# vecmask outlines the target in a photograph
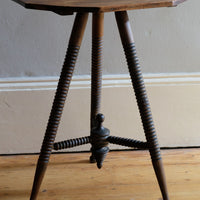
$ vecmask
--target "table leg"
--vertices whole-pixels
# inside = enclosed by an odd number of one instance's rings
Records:
[[[160,150],[153,121],[150,106],[147,95],[143,79],[137,56],[132,32],[128,16],[126,11],[115,12],[116,19],[122,42],[126,57],[131,78],[136,97],[144,130],[148,145],[149,145],[149,149],[152,160],[152,162],[162,194],[164,200],[169,200],[166,183],[161,156]]]
[[[92,131],[92,128],[96,127],[96,116],[100,111],[101,96],[102,78],[102,52],[103,40],[102,42],[104,27],[104,13],[93,13],[92,26],[92,65],[91,84],[91,114],[90,119],[91,129]],[[90,162],[96,162],[94,157],[92,153],[90,158]]]
[[[88,18],[88,13],[77,13],[72,31],[67,52],[60,77],[58,85],[53,104],[48,123],[41,150],[37,165],[32,191],[31,195],[30,200],[36,200],[40,188],[49,160],[50,156],[53,146],[57,131],[61,117],[65,102],[68,92],[71,80],[79,50]]]

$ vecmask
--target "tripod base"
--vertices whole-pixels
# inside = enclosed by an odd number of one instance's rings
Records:
[[[102,77],[102,47],[103,27],[104,13],[93,13],[92,46],[92,62],[91,107],[91,114],[90,118],[91,124],[91,132],[90,136],[63,141],[64,142],[54,143],[64,106],[66,100],[76,61],[86,25],[88,13],[77,13],[70,39],[68,49],[62,70],[52,108],[48,123],[39,158],[37,167],[31,196],[31,200],[36,200],[39,189],[47,167],[52,149],[57,150],[81,145],[91,143],[92,156],[90,158],[90,162],[97,162],[97,167],[101,169],[104,159],[109,151],[108,144],[111,143],[135,148],[148,149],[150,153],[153,165],[162,194],[164,200],[169,200],[161,156],[150,107],[143,79],[141,70],[136,53],[136,49],[128,16],[126,11],[115,12],[116,20],[125,54],[132,84],[135,94],[146,138],[146,142],[139,141],[131,139],[117,137],[109,135],[110,131],[102,126],[105,117],[101,114],[98,114],[100,110]]]
[[[148,144],[149,143],[136,140],[125,138],[118,137],[114,136],[110,136],[110,132],[109,129],[103,127],[102,124],[104,120],[104,116],[102,114],[98,114],[96,117],[96,122],[94,123],[98,125],[92,129],[91,136],[89,136],[73,139],[63,141],[54,143],[54,150],[59,150],[71,148],[82,145],[86,144],[91,143],[92,147],[91,149],[92,155],[90,158],[90,162],[93,163],[97,162],[97,167],[100,169],[107,154],[109,152],[108,143],[117,144],[123,146],[135,148],[146,149],[148,149]]]

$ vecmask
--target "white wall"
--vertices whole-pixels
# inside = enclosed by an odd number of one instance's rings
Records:
[[[10,0],[0,0],[0,77],[42,76],[51,76],[58,75],[62,64],[74,16],[66,16],[62,17],[50,12],[31,10],[27,10],[14,2]],[[199,12],[200,0],[190,0],[175,8],[164,8],[129,11],[131,23],[134,31],[136,42],[141,63],[143,67],[143,72],[148,73],[173,72],[195,72],[199,71],[200,66],[200,41],[199,37],[200,31],[200,16]],[[127,73],[122,49],[114,17],[114,15],[107,13],[105,18],[104,57],[104,74],[116,74]],[[76,70],[76,74],[90,74],[91,30],[91,16],[90,18],[80,54],[78,65]]]
[[[0,153],[14,153],[35,152],[39,151],[52,101],[53,95],[63,60],[74,16],[61,17],[53,13],[42,11],[28,10],[9,0],[0,0],[0,7],[0,131]],[[200,0],[190,0],[175,8],[166,8],[129,11],[131,23],[135,34],[135,38],[142,67],[145,74],[149,96],[161,146],[197,146],[200,142],[199,136],[200,124],[200,97],[199,93],[200,83],[200,68],[200,17],[199,10]],[[113,13],[105,15],[104,59],[104,74],[111,74],[110,78],[103,87],[102,111],[106,116],[105,125],[111,129],[113,135],[118,135],[144,139],[144,135],[130,82],[122,74],[128,73]],[[75,74],[81,76],[76,80],[72,82],[72,89],[69,94],[68,104],[65,108],[57,140],[89,135],[89,106],[90,100],[89,79],[83,76],[90,73],[91,35],[91,17],[90,17],[80,54]]]
[[[0,154],[17,153],[39,152],[43,138],[54,94],[58,79],[58,77],[41,77],[29,78],[4,79],[0,79]],[[199,132],[200,128],[200,72],[199,74],[145,75],[145,81],[152,109],[152,112],[159,140],[160,146],[165,147],[190,146],[199,146],[200,142]],[[130,82],[129,76],[125,75],[108,75],[103,78],[102,102],[101,111],[105,116],[104,126],[110,129],[112,135],[137,139],[145,141],[144,134],[136,102]],[[90,117],[90,81],[89,76],[75,77],[72,82],[56,139],[58,141],[79,137],[88,136],[90,132],[89,115]],[[68,150],[90,150],[90,144],[84,146],[78,147]],[[115,149],[121,146],[114,146]]]

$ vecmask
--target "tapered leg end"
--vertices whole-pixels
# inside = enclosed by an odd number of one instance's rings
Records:
[[[153,160],[152,162],[156,176],[157,176],[157,178],[160,188],[163,198],[163,200],[170,200],[169,197],[168,193],[167,188],[166,180],[164,171],[162,159],[158,160]]]
[[[31,195],[30,200],[36,200],[38,195],[41,184],[46,170],[48,163],[45,163],[38,161],[37,168],[35,174],[34,182],[33,185]]]
[[[96,160],[93,154],[90,156],[90,163],[96,163]]]

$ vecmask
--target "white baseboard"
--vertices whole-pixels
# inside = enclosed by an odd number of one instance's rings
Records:
[[[42,141],[49,113],[58,79],[58,77],[38,77],[34,78],[12,78],[0,79],[0,127],[1,131],[0,136],[0,154],[15,153],[23,153],[38,152]],[[147,89],[157,130],[160,146],[170,147],[183,146],[200,146],[200,73],[178,73],[176,74],[149,74],[144,76]],[[106,119],[104,125],[111,130],[111,134],[121,136],[145,140],[133,91],[130,80],[128,75],[107,75],[103,77],[102,102],[102,107],[101,112],[105,115]],[[72,81],[68,97],[56,141],[89,135],[90,90],[90,76],[75,76]],[[73,150],[89,150],[89,145],[82,147]],[[111,147],[118,148],[116,145]]]

